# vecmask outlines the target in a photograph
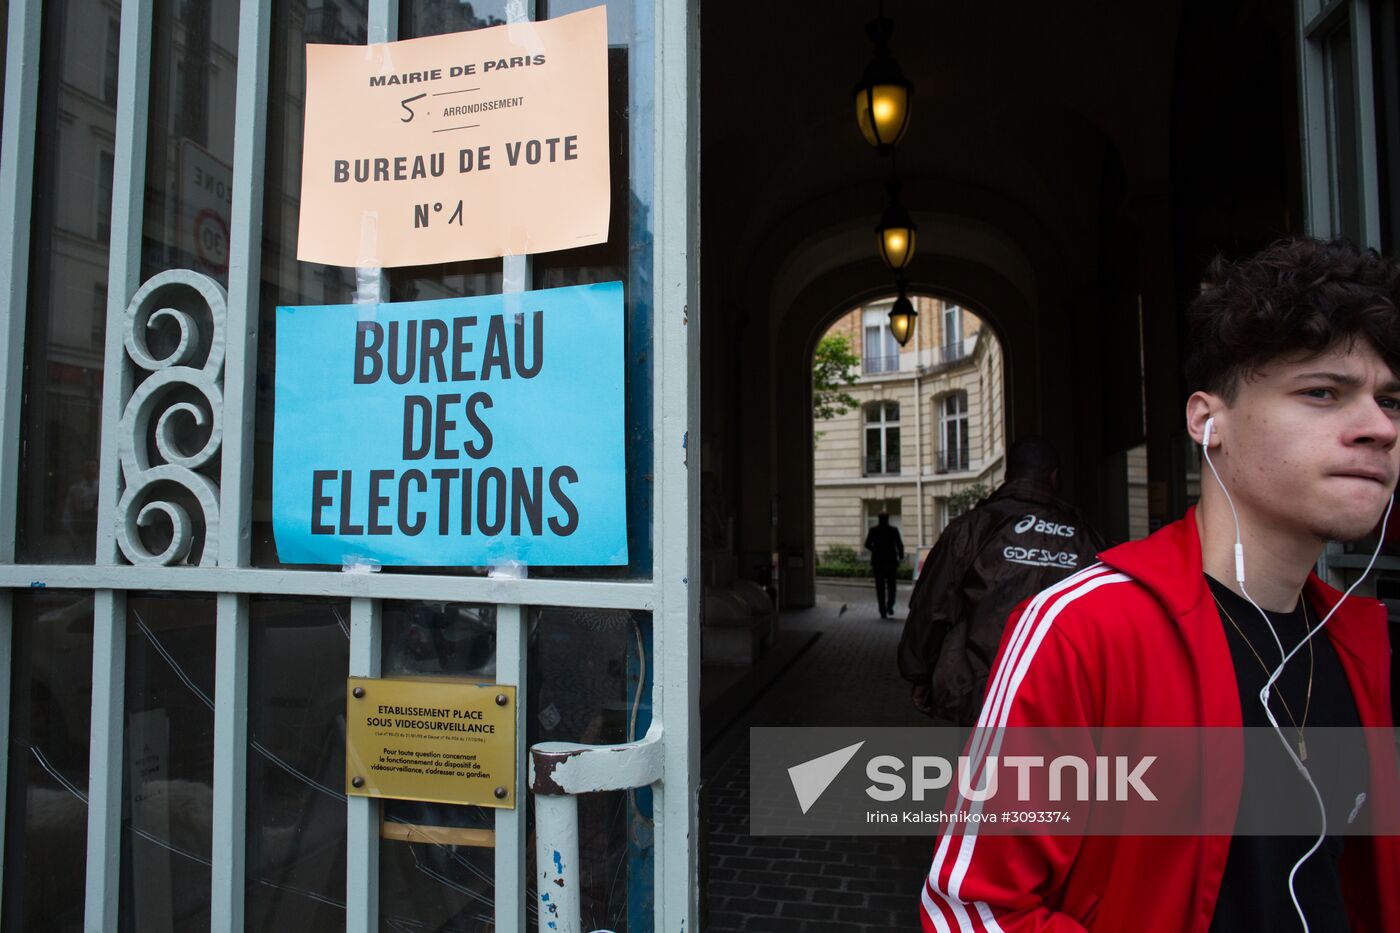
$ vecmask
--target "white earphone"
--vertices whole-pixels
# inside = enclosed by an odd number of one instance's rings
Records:
[[[1226,498],[1231,510],[1235,529],[1235,575],[1242,594],[1260,614],[1274,639],[1281,656],[1280,664],[1271,672],[1259,694],[1265,714],[1285,750],[1314,793],[1321,818],[1321,829],[1314,843],[1293,866],[1289,873],[1288,884],[1290,897],[1302,924],[1304,933],[1308,933],[1309,926],[1296,894],[1295,877],[1300,868],[1321,846],[1327,834],[1327,817],[1324,801],[1309,771],[1284,735],[1268,703],[1272,689],[1289,661],[1320,631],[1371,570],[1383,544],[1387,525],[1394,503],[1394,492],[1390,498],[1382,523],[1377,547],[1361,576],[1346,590],[1338,601],[1292,650],[1285,652],[1282,643],[1267,614],[1248,593],[1246,588],[1241,528],[1238,515],[1229,492],[1210,458],[1209,444],[1214,428],[1214,416],[1209,416],[1205,423],[1201,445],[1204,459]]]
[[[1214,416],[1209,416],[1205,423],[1202,442],[1203,455],[1205,460],[1226,498],[1232,513],[1235,530],[1234,554],[1235,560],[1235,579],[1244,590],[1245,572],[1241,531],[1238,515],[1229,492],[1210,458],[1209,451],[1210,439],[1214,429]],[[1281,655],[1283,654],[1282,644],[1275,635]],[[1253,599],[1246,594],[1246,598],[1254,605]],[[1274,631],[1270,624],[1270,632]]]

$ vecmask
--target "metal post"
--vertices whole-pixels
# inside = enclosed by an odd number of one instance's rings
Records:
[[[1299,94],[1302,167],[1304,192],[1304,228],[1309,235],[1325,238],[1333,236],[1333,184],[1329,177],[1327,104],[1325,82],[1325,60],[1320,40],[1309,32],[1312,16],[1308,0],[1297,0]]]
[[[212,933],[238,933],[244,929],[246,852],[247,722],[249,637],[248,596],[220,592],[217,597],[214,733],[215,737],[212,814],[211,925]]]
[[[0,141],[0,217],[10,221],[0,236],[0,350],[0,472],[0,563],[11,563],[15,557],[19,467],[21,452],[20,424],[24,369],[23,362],[27,314],[30,225],[40,62],[41,15],[39,3],[12,3],[9,10],[3,137]]]
[[[580,930],[580,881],[577,794],[622,790],[653,785],[661,780],[664,757],[667,753],[659,729],[653,728],[643,740],[616,745],[599,746],[557,742],[541,742],[531,748],[529,778],[536,809],[536,872],[540,933],[562,933]]]
[[[24,370],[23,363],[28,293],[29,235],[40,63],[41,13],[39,3],[12,3],[9,12],[4,91],[5,102],[3,135],[0,139],[0,217],[9,221],[0,238],[0,358],[0,563],[13,563],[16,553],[18,478],[21,453],[20,423]],[[0,748],[9,746],[11,655],[14,603],[10,590],[0,590]],[[7,797],[7,770],[0,767],[0,801]],[[4,808],[0,806],[0,841],[5,837]],[[3,848],[0,844],[0,876],[3,876]]]
[[[380,929],[379,879],[382,809],[379,800],[350,795],[347,800],[347,933],[374,933]],[[379,677],[381,672],[382,656],[382,603],[376,599],[356,598],[351,600],[351,643],[349,663],[349,676]],[[394,41],[398,36],[399,0],[370,0],[367,13],[367,42],[374,43]],[[382,269],[357,269],[356,303],[377,304],[387,296],[387,283]]]
[[[496,930],[500,933],[522,933],[526,928],[526,907],[528,895],[524,885],[527,866],[526,783],[527,767],[525,747],[527,694],[526,671],[528,638],[527,611],[519,605],[499,605],[496,614],[497,635],[496,678],[498,682],[515,684],[516,777],[513,798],[516,805],[511,809],[496,809],[494,813],[496,846],[494,856]]]
[[[123,339],[126,304],[139,287],[151,56],[152,0],[127,0],[122,7],[119,52],[119,71],[103,387],[96,564],[112,566],[119,562],[114,523],[121,491],[119,452],[120,418],[131,389]],[[117,928],[120,884],[120,836],[126,644],[126,590],[97,589],[94,600],[93,669],[86,892],[84,926],[87,933],[103,933]]]
[[[688,0],[669,0],[652,7],[642,3],[633,9],[640,24],[651,10],[656,45],[649,50],[655,77],[654,115],[651,124],[655,164],[653,188],[656,224],[654,353],[658,383],[654,433],[657,485],[654,533],[659,610],[654,621],[657,667],[655,679],[653,731],[664,725],[664,769],[654,802],[657,855],[656,930],[674,933],[697,929],[697,794],[699,783],[699,520],[699,457],[687,455],[692,442],[698,451],[699,411],[697,384],[700,315],[698,300],[698,226],[691,209],[700,202],[695,157],[698,130],[696,42],[699,34],[695,6]]]
[[[347,801],[347,933],[376,933],[379,929],[379,867],[381,810],[379,800],[370,797],[350,796]],[[357,598],[351,600],[351,637],[349,667],[350,676],[378,677],[381,672],[382,646],[381,603],[377,600]]]
[[[581,914],[578,821],[578,797],[572,794],[551,795],[537,794],[534,798],[536,826],[536,881],[539,894],[539,933],[581,933]]]
[[[120,874],[124,700],[126,633],[126,596],[125,591],[97,590],[94,601],[94,621],[91,738],[89,764],[86,888],[84,927],[86,933],[107,933],[118,929]]]
[[[524,745],[527,724],[524,712],[527,705],[528,609],[518,604],[497,605],[497,641],[496,680],[516,686],[516,778],[513,809],[494,810],[496,848],[494,854],[495,901],[494,910],[498,933],[523,933],[526,927],[526,907],[528,896],[525,883],[527,867],[526,774],[526,753]],[[520,294],[531,289],[532,265],[529,255],[502,257],[502,291],[504,295]],[[506,21],[511,24],[531,22],[535,16],[535,0],[506,0]],[[528,570],[523,567],[509,576],[521,579],[528,577]],[[577,857],[577,837],[575,833],[575,862]]]
[[[266,118],[263,96],[269,53],[270,0],[243,0],[240,6],[239,53],[235,110],[234,165],[224,387],[225,425],[221,464],[219,546],[220,564],[239,568],[248,564],[251,530],[253,409],[256,378],[262,243],[262,199]],[[214,933],[242,933],[246,898],[247,712],[249,648],[249,596],[221,592],[217,598],[215,713],[215,756],[213,785],[211,896],[211,928]]]
[[[1351,0],[1350,35],[1353,52],[1353,81],[1355,89],[1354,120],[1357,131],[1357,164],[1352,169],[1358,173],[1358,191],[1361,228],[1361,245],[1381,249],[1380,190],[1376,123],[1371,0]]]

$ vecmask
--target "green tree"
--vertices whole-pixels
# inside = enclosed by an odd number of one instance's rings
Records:
[[[841,335],[827,335],[821,339],[814,353],[813,366],[813,414],[815,420],[828,420],[858,407],[860,403],[844,389],[857,381],[856,368],[860,359],[852,350],[848,339]]]
[[[979,483],[965,487],[949,496],[947,500],[947,513],[950,520],[961,515],[991,494],[992,490],[983,484]]]

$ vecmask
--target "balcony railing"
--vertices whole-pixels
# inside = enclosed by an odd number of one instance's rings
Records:
[[[954,342],[946,344],[939,348],[939,357],[940,363],[949,363],[961,359],[968,354],[967,340],[959,340]]]
[[[970,451],[965,449],[950,451],[939,451],[937,457],[937,465],[936,469],[938,473],[960,472],[967,471],[970,467]]]
[[[874,374],[899,371],[900,358],[898,354],[879,356],[866,356],[863,360],[863,374]]]
[[[865,457],[864,476],[898,474],[900,470],[900,459],[898,455],[887,455],[883,457],[875,455]]]

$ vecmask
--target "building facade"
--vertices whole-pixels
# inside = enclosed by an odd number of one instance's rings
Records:
[[[972,503],[968,500],[978,488],[990,492],[1004,479],[1005,432],[1002,349],[991,328],[975,314],[954,303],[933,297],[913,296],[918,318],[909,344],[901,348],[889,330],[888,315],[892,300],[874,302],[850,310],[826,332],[843,337],[859,359],[857,382],[847,390],[859,405],[831,419],[814,421],[815,543],[819,566],[831,547],[851,547],[862,554],[865,533],[885,511],[904,539],[908,564],[916,567],[948,522]]]

